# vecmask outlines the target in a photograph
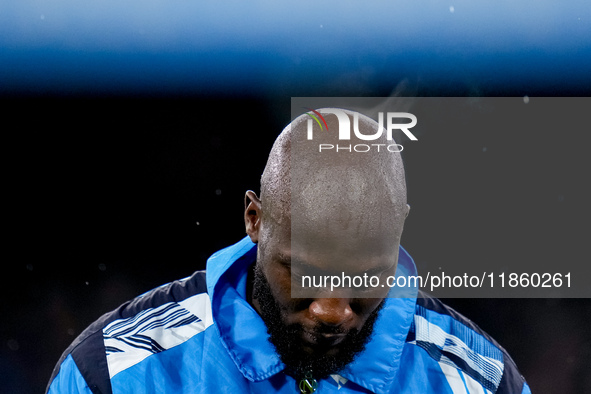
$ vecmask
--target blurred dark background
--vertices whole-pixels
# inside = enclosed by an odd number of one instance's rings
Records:
[[[290,120],[290,96],[494,96],[539,97],[589,96],[591,89],[591,9],[584,1],[558,5],[545,2],[519,6],[506,2],[426,4],[379,2],[369,8],[346,2],[304,3],[292,8],[258,1],[248,6],[232,2],[223,10],[211,1],[200,4],[148,2],[130,2],[124,6],[111,1],[81,7],[69,1],[50,3],[28,1],[0,7],[0,100],[4,134],[5,257],[2,292],[0,336],[0,393],[42,393],[59,355],[89,323],[121,303],[145,291],[203,268],[208,255],[243,238],[243,197],[246,189],[258,190],[260,175],[275,137]],[[585,242],[590,235],[588,134],[571,131],[566,120],[553,136],[538,136],[533,129],[515,137],[489,132],[462,144],[457,136],[426,136],[405,155],[411,212],[402,242],[419,266],[435,266],[443,254],[459,249],[467,259],[499,252],[509,241],[531,260],[548,253],[563,258],[589,264]],[[535,393],[591,393],[591,301],[587,299],[543,299],[450,299],[445,301],[469,317],[499,341],[513,357]],[[498,235],[506,243],[487,242]]]

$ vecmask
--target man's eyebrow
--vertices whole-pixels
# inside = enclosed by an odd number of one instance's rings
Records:
[[[278,254],[278,259],[280,262],[284,262],[289,263],[291,260],[291,255],[280,252]]]
[[[384,264],[368,269],[367,272],[369,274],[376,274],[387,270],[392,268],[395,265],[393,264]]]
[[[292,257],[291,254],[281,253],[281,251],[278,255],[278,259],[280,263],[291,267],[294,264],[301,267],[305,269],[310,269],[315,270],[326,271],[326,269],[319,268],[300,259],[296,257]],[[392,268],[395,265],[392,263],[382,264],[368,268],[365,272],[369,275],[377,274]]]
[[[278,258],[279,262],[286,264],[291,265],[292,261],[296,263],[297,264],[306,265],[310,265],[305,262],[301,260],[296,257],[292,257],[291,254],[287,254],[283,253],[279,252],[281,253],[278,253]]]
[[[281,253],[282,252],[278,253],[278,261],[282,264],[286,265],[291,266],[292,258],[293,257],[289,254]]]
[[[306,269],[318,269],[318,268],[311,264],[307,263],[307,262],[296,257],[294,257],[290,254],[280,253],[278,255],[278,259],[280,263],[291,267],[291,266],[295,264],[295,265],[303,267]]]

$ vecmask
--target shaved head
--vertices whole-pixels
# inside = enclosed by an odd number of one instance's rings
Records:
[[[391,233],[390,241],[400,237],[402,228],[400,224],[407,215],[406,186],[403,163],[399,152],[390,152],[383,148],[378,152],[357,152],[330,150],[320,152],[317,146],[322,143],[334,144],[338,121],[336,116],[329,114],[324,116],[330,131],[320,129],[318,125],[314,124],[314,144],[306,139],[309,116],[304,113],[285,128],[274,144],[261,180],[261,196],[263,220],[270,230],[276,226],[291,223],[293,231],[302,224],[302,231],[314,230],[325,238],[343,231],[351,231],[366,240],[376,240],[376,231]],[[377,122],[358,113],[359,132],[367,135],[374,134],[379,126]],[[390,143],[385,137],[371,142],[377,145]],[[354,124],[353,111],[343,111],[349,116],[352,129]]]
[[[291,125],[288,125],[279,136],[276,140],[272,148],[261,179],[261,202],[264,202],[263,216],[265,221],[272,221],[278,224],[285,223],[290,217],[291,181]]]

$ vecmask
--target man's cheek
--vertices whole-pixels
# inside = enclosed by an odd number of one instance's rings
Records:
[[[291,278],[288,271],[287,273],[282,269],[271,269],[266,276],[267,278],[271,278],[271,280],[268,280],[272,295],[278,304],[283,308],[290,302],[291,298]]]

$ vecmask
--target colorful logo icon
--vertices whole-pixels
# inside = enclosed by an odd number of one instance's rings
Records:
[[[324,124],[325,127],[328,132],[328,127],[326,122],[323,116],[318,112],[310,108],[303,107],[306,109],[312,112],[313,113],[308,112],[307,114],[315,120],[321,129],[322,130],[324,129],[318,118],[320,118]]]

